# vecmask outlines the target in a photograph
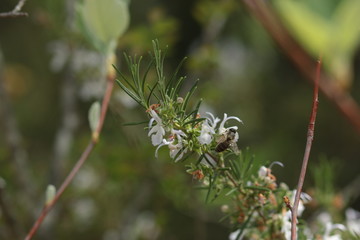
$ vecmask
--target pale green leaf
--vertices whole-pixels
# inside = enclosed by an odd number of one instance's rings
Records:
[[[332,47],[336,49],[339,54],[344,55],[350,55],[349,57],[355,53],[355,50],[359,44],[360,36],[359,16],[360,12],[360,0],[342,0],[339,4],[333,16],[334,28],[332,39],[333,39],[333,43]]]
[[[329,49],[330,41],[335,36],[331,36],[331,23],[325,19],[319,14],[313,11],[301,1],[279,0],[274,2],[277,9],[289,29],[306,49],[308,49],[312,55],[317,57],[320,53],[324,53]]]
[[[50,203],[54,198],[56,194],[56,190],[55,186],[50,184],[50,185],[47,186],[46,193],[46,202],[45,200],[46,205]]]
[[[94,133],[96,130],[98,126],[100,119],[101,111],[101,107],[100,103],[96,101],[91,106],[88,113],[88,118],[91,130]]]
[[[101,51],[107,53],[114,50],[116,43],[117,38],[121,36],[124,32],[128,26],[129,22],[129,14],[128,5],[127,1],[123,0],[85,0],[77,6],[78,13],[80,18],[79,20],[80,24],[80,30],[82,30],[84,35],[86,35],[96,48]]]

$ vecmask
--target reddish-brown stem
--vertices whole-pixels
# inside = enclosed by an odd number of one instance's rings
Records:
[[[320,78],[321,66],[321,56],[317,63],[316,74],[316,80],[314,83],[313,101],[311,114],[309,122],[307,136],[307,140],[301,170],[298,182],[297,190],[295,196],[295,200],[294,205],[292,208],[291,235],[291,240],[296,240],[297,212],[301,194],[302,189],[306,173],[309,157],[314,136],[314,131],[317,112],[318,106],[318,87]]]
[[[17,5],[16,5],[12,11],[3,13],[0,13],[0,18],[15,17],[24,16],[28,16],[28,13],[24,12],[21,12],[21,10],[24,5],[26,1],[27,0],[20,0]]]
[[[38,218],[29,232],[25,238],[25,240],[30,240],[34,235],[49,212],[56,203],[70,183],[71,183],[73,179],[84,163],[88,158],[90,154],[96,145],[98,138],[92,137],[89,143],[79,159],[58,190],[56,194],[52,200],[44,206]],[[101,132],[107,111],[114,84],[114,80],[115,80],[113,76],[107,76],[107,85],[106,90],[102,104],[100,120],[96,132],[96,136],[99,136],[100,132]]]

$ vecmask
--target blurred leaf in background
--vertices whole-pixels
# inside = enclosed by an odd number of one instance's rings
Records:
[[[347,90],[352,85],[354,72],[352,62],[355,52],[359,45],[360,35],[360,29],[357,23],[359,18],[360,6],[360,1],[346,0],[338,2],[330,15],[326,15],[316,9],[310,1],[284,1],[278,0],[273,2],[289,29],[311,54],[315,57],[323,54],[324,63],[327,69],[335,78],[337,85]],[[324,5],[332,5],[331,1],[322,1]]]
[[[79,21],[79,27],[82,32],[95,47],[101,52],[108,54],[113,52],[116,47],[117,40],[126,30],[129,24],[128,0],[105,0],[101,1],[83,0],[83,2],[78,4],[77,8],[79,16],[78,23]]]

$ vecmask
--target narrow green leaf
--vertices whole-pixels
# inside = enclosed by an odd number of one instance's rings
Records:
[[[170,94],[170,98],[172,99],[176,99],[175,98],[182,86],[184,81],[187,78],[185,77],[180,77],[174,89],[173,88]]]
[[[124,126],[130,126],[143,124],[147,124],[150,122],[148,121],[141,121],[139,122],[132,122],[121,124]]]
[[[237,214],[233,212],[231,213],[229,213],[222,217],[219,221],[220,223],[229,218],[230,216],[235,215]]]
[[[99,102],[97,101],[91,105],[91,106],[88,113],[88,119],[91,131],[92,131],[93,134],[97,129],[100,120],[101,110],[101,106]]]
[[[198,160],[197,160],[195,165],[197,166],[202,162],[200,161],[204,158],[204,154],[203,154],[199,156]]]
[[[138,92],[137,91],[133,85],[132,85],[122,73],[114,64],[113,66],[117,72],[121,77],[134,92]]]
[[[195,118],[197,119],[193,119],[186,122],[183,124],[186,125],[191,123],[195,123],[200,122],[206,120],[206,118]]]
[[[186,61],[187,57],[184,57],[180,63],[178,65],[173,75],[168,82],[166,87],[166,91],[169,95],[170,93],[171,88],[173,88],[173,84],[175,80],[177,77],[177,75],[184,62]]]
[[[225,196],[229,196],[230,195],[238,190],[237,188],[234,188],[232,189],[225,194]]]
[[[128,55],[124,53],[124,57],[127,65],[130,70],[132,80],[134,84],[134,86],[136,90],[136,92],[138,92],[139,86],[138,82],[135,78],[134,73],[134,65],[136,69],[136,66],[131,56],[128,56]]]
[[[146,105],[145,107],[144,105],[141,101],[141,100],[137,95],[132,92],[117,79],[116,81],[121,88],[132,98],[138,103],[146,109]]]
[[[141,88],[143,93],[145,92],[145,84],[148,73],[153,65],[154,61],[153,60],[153,58],[149,63],[147,67],[143,76],[141,84]]]
[[[241,178],[240,174],[239,169],[236,163],[230,160],[229,159],[228,163],[230,166],[232,175],[236,178],[236,180],[242,179]]]
[[[177,153],[173,159],[176,161],[178,161],[176,159],[178,158],[185,149],[186,147],[185,146],[181,148]],[[181,160],[180,158],[179,160]]]
[[[190,152],[183,157],[183,158],[178,161],[182,162],[185,162],[188,158],[194,154],[194,152],[192,151]]]
[[[215,167],[211,161],[211,160],[207,158],[206,154],[203,154],[203,156],[205,160],[211,167],[215,168]]]
[[[149,85],[148,87],[150,91],[147,101],[147,106],[151,106],[150,105],[151,96],[153,95],[154,88],[155,89],[158,84],[158,83],[157,81],[151,89]]]
[[[212,198],[211,202],[213,202],[220,196],[223,191],[223,189],[219,189],[219,191],[215,193],[214,197]]]
[[[238,235],[236,236],[236,240],[239,240],[247,226],[249,224],[253,214],[255,211],[256,210],[252,210],[250,214],[244,224],[242,224],[241,228]]]
[[[199,111],[200,106],[202,102],[202,99],[200,99],[197,104],[194,111],[193,116],[193,118],[197,118],[196,117]]]
[[[249,189],[263,191],[267,191],[268,192],[272,190],[270,189],[265,187],[255,186],[245,186],[244,189]]]
[[[185,110],[187,106],[189,100],[197,88],[197,83],[198,85],[199,80],[196,80],[189,92],[187,94],[183,102],[182,109],[183,110]]]

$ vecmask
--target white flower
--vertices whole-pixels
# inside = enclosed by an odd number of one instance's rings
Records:
[[[205,112],[209,115],[203,123],[202,126],[200,136],[197,138],[200,144],[204,145],[205,144],[210,144],[212,141],[216,132],[216,127],[218,122],[220,122],[220,119],[216,117],[211,113],[209,112]],[[228,120],[233,119],[238,121],[242,123],[242,122],[239,118],[231,116],[227,118],[227,114],[225,112],[224,117],[224,118],[220,125],[218,130],[218,134],[220,135],[224,134],[226,130],[232,128],[236,130],[237,130],[237,126],[233,126],[228,128],[223,127]],[[234,141],[237,142],[238,138],[238,133],[236,133]]]
[[[203,145],[205,144],[209,144],[211,143],[213,139],[213,135],[215,134],[215,129],[217,124],[220,120],[219,118],[215,118],[213,114],[209,112],[205,112],[211,117],[207,117],[205,121],[203,122],[200,135],[197,139],[198,139],[199,143]]]
[[[346,217],[346,221],[347,227],[351,233],[356,234],[360,235],[360,212],[357,211],[351,208],[348,208],[345,213]]]
[[[236,130],[239,128],[236,126],[234,126],[226,128],[224,126],[226,122],[227,121],[231,119],[233,119],[241,123],[243,123],[241,122],[243,121],[238,118],[233,116],[227,117],[227,115],[228,114],[224,113],[224,117],[222,122],[220,124],[218,133],[221,134],[222,134],[228,129],[232,128]],[[237,142],[238,135],[237,133],[235,139]]]
[[[212,129],[207,121],[204,121],[201,128],[201,132],[199,137],[197,137],[198,140],[200,144],[204,145],[205,144],[209,144],[211,143],[213,138],[213,134],[215,134],[215,131]]]
[[[180,130],[171,130],[171,134],[172,133],[170,141],[168,141],[165,139],[163,139],[161,144],[160,144],[156,150],[155,155],[155,157],[158,157],[158,152],[159,148],[165,145],[168,145],[170,152],[170,157],[174,159],[178,154],[178,156],[175,160],[175,162],[179,161],[187,151],[187,148],[183,149],[183,137],[186,137],[186,134]],[[179,154],[177,153],[182,150],[183,151]],[[177,142],[176,144],[174,143]],[[176,141],[175,139],[176,137]]]
[[[149,123],[149,127],[150,131],[149,130],[148,136],[151,136],[152,143],[155,147],[156,146],[162,143],[164,138],[162,137],[165,135],[165,131],[162,125],[162,120],[154,110],[151,110],[149,114],[152,116],[152,117]],[[157,123],[156,125],[152,127],[152,125],[154,121]]]
[[[336,229],[343,231],[347,230],[346,229],[346,227],[344,225],[340,224],[332,224],[331,222],[327,222],[325,228],[325,232],[322,239],[325,240],[342,240],[341,235],[339,234],[334,234],[330,236],[331,232]]]
[[[268,175],[268,168],[264,167],[266,166],[261,166],[258,172],[258,176],[263,179],[264,178]]]
[[[238,238],[237,238],[240,233],[240,230],[237,230],[231,233],[230,232],[229,239],[230,240],[242,240],[246,234],[246,228],[242,233],[240,237]]]
[[[298,207],[298,216],[301,216],[304,210],[305,210],[305,206],[304,205],[312,200],[311,196],[304,192],[301,192],[300,197],[300,199]],[[291,203],[293,207],[295,200],[295,196],[297,191],[293,189]]]
[[[290,240],[291,238],[291,220],[292,214],[290,210],[286,211],[282,218],[282,226],[281,231],[284,235],[286,240]]]

